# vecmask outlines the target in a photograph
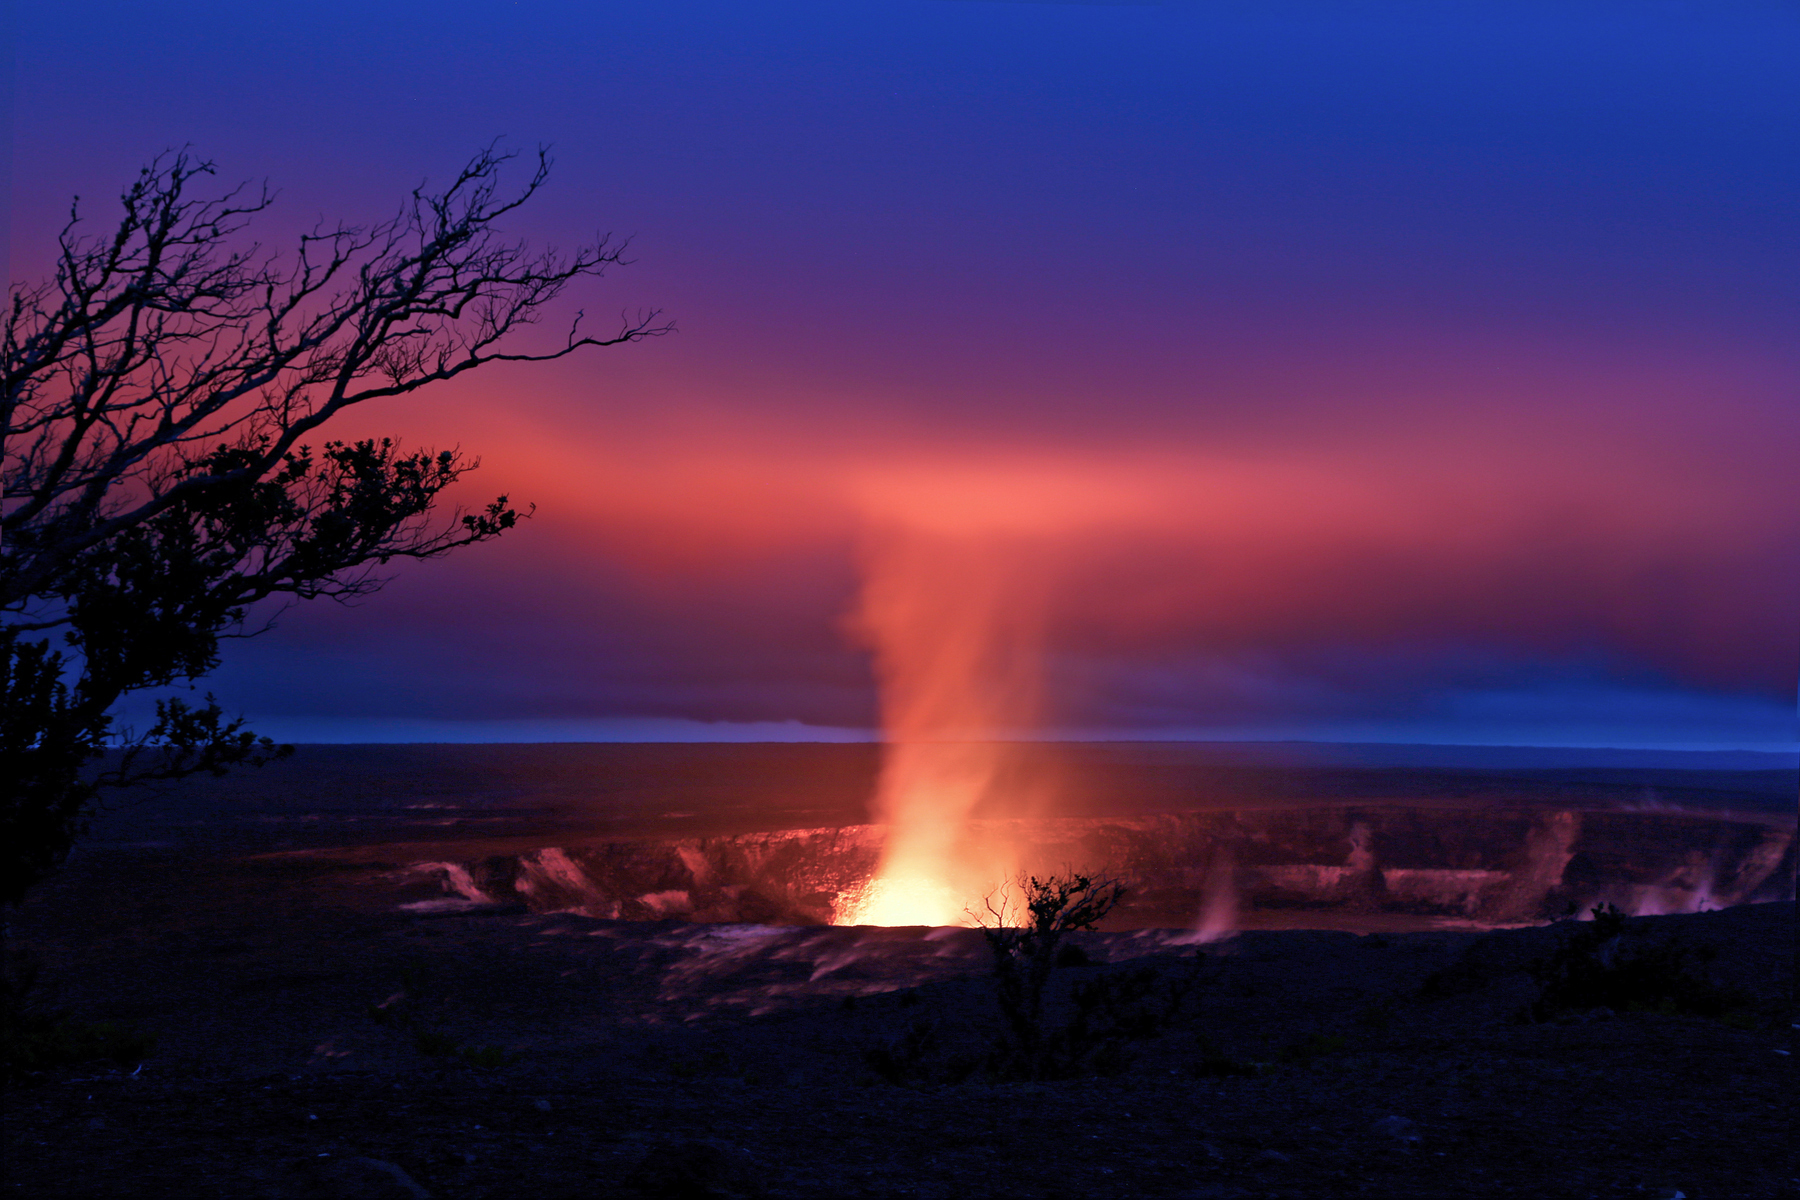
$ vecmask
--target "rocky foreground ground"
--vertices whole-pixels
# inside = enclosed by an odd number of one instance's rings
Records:
[[[88,853],[14,916],[8,950],[43,964],[33,1004],[155,1036],[142,1065],[48,1066],[7,1085],[4,1192],[21,1197],[1267,1196],[1766,1197],[1797,1195],[1791,1047],[1795,904],[1788,902],[1629,921],[1623,951],[1681,944],[1686,957],[1654,960],[1705,984],[1678,1002],[1545,1008],[1543,970],[1576,923],[1500,931],[1385,934],[1261,932],[1202,947],[1162,934],[1086,934],[1053,979],[1049,1027],[1066,1027],[1078,988],[1090,997],[1090,1037],[1070,1079],[1009,1079],[998,1061],[992,985],[977,933],[634,924],[502,908],[401,912],[372,904],[350,884],[274,858],[205,864],[125,851]]]

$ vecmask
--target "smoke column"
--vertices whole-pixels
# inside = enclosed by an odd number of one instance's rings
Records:
[[[969,821],[978,806],[991,815],[1012,815],[1016,799],[995,792],[1016,749],[1003,739],[1032,727],[1039,716],[1046,585],[1028,548],[1014,538],[891,526],[865,543],[863,587],[851,628],[874,650],[886,747],[876,798],[876,817],[889,827],[884,857],[867,890],[840,920],[856,924],[927,925],[969,924],[970,915],[1015,869],[1006,847],[980,844],[971,834]]]

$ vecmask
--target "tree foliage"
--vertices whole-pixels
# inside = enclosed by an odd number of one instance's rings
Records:
[[[152,727],[135,736],[117,726],[113,710],[126,694],[196,681],[218,666],[220,638],[246,633],[252,606],[273,598],[355,597],[377,590],[394,560],[431,558],[502,534],[527,515],[502,496],[476,511],[437,512],[439,495],[478,463],[458,451],[403,450],[394,440],[316,441],[323,426],[351,406],[417,391],[496,362],[539,362],[668,332],[655,311],[626,316],[605,335],[586,334],[580,313],[551,344],[526,348],[519,338],[571,284],[621,263],[625,244],[605,236],[566,254],[504,238],[496,225],[544,186],[551,162],[542,150],[524,186],[503,192],[499,176],[512,155],[490,148],[475,155],[443,191],[416,190],[390,220],[315,228],[284,258],[243,237],[248,224],[274,201],[267,187],[196,195],[215,167],[181,152],[155,159],[122,194],[117,226],[93,236],[72,207],[49,281],[11,288],[0,334],[0,433],[4,480],[0,528],[0,788],[4,790],[0,899],[14,901],[62,859],[103,789],[266,760],[281,751],[228,718],[210,695],[201,706],[165,697]],[[137,750],[96,769],[105,748],[121,744]]]

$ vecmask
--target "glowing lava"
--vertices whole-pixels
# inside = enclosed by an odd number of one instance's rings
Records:
[[[853,900],[835,922],[842,925],[910,926],[917,925],[936,927],[973,924],[973,919],[961,894],[954,888],[940,880],[915,876],[880,875],[869,882],[860,895]]]

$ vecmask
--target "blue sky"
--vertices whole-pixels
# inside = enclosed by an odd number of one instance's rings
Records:
[[[1800,645],[1799,324],[1800,16],[1787,4],[1047,4],[932,1],[867,5],[123,4],[16,7],[9,260],[16,278],[39,275],[72,194],[95,216],[146,157],[182,144],[218,161],[222,179],[269,178],[283,193],[263,232],[273,248],[320,216],[373,219],[492,140],[556,148],[552,185],[512,231],[565,245],[603,229],[633,236],[635,263],[573,301],[599,313],[653,304],[676,318],[678,335],[532,372],[500,372],[349,419],[341,432],[471,448],[485,459],[464,498],[503,492],[539,503],[539,516],[503,543],[400,571],[387,591],[354,609],[295,608],[266,636],[233,645],[209,688],[277,736],[341,738],[424,729],[469,735],[716,736],[873,728],[931,621],[956,625],[957,556],[976,543],[998,614],[969,637],[1014,637],[1004,613],[1034,612],[1028,732],[1543,744],[1793,746]],[[847,621],[903,563],[929,621],[856,633]]]

